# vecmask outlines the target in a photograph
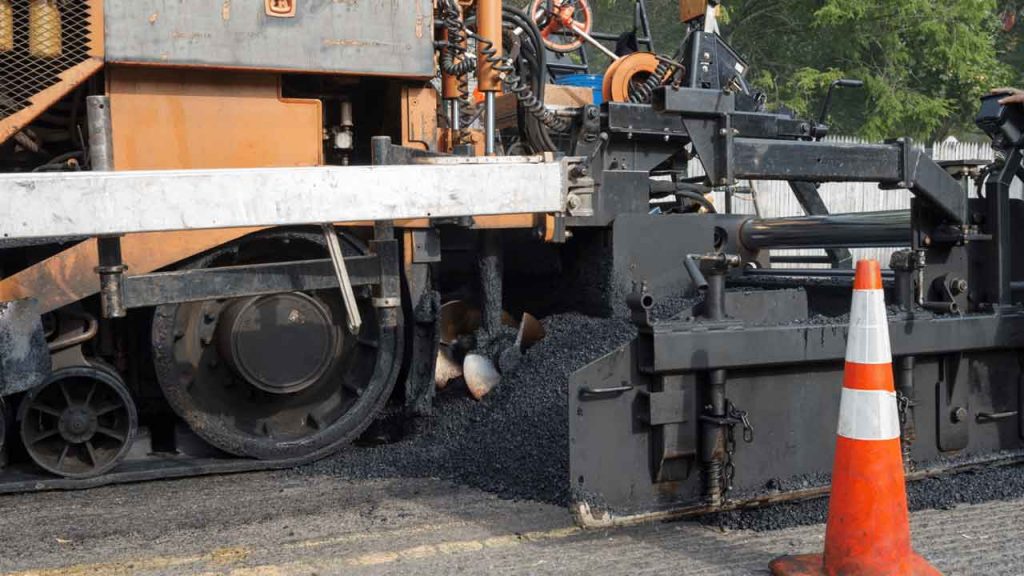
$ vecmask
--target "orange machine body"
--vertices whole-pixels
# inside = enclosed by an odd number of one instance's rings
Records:
[[[0,120],[0,144],[91,76],[103,70],[111,114],[113,161],[116,170],[204,169],[313,166],[325,164],[327,111],[322,100],[315,97],[287,97],[282,94],[285,75],[280,70],[170,61],[134,61],[129,64],[116,63],[126,58],[113,55],[104,66],[104,0],[88,0],[88,58],[65,71],[53,85],[36,95],[27,108]],[[314,69],[309,77],[322,79],[326,86],[358,86],[381,117],[373,130],[392,131],[397,143],[426,151],[434,151],[443,139],[437,121],[438,93],[423,80],[385,74],[330,74]],[[0,281],[0,299],[31,297],[38,299],[44,311],[54,310],[96,293],[98,285],[94,270],[97,263],[95,240],[89,239]],[[127,235],[121,240],[128,274],[144,274],[163,268],[262,228],[239,229],[166,232]],[[532,228],[547,221],[531,214],[477,217],[474,228]],[[480,3],[482,28],[496,21],[497,25],[480,31],[500,39],[501,2],[489,0]],[[431,225],[426,218],[395,223],[402,228],[421,228]],[[216,16],[232,26],[239,11],[223,13],[218,2]],[[418,41],[429,28],[420,16],[413,37]],[[290,16],[293,26],[311,17],[301,11]],[[493,71],[487,74],[494,89],[499,83]],[[193,8],[203,14],[208,0]],[[169,15],[155,15],[161,26]],[[278,25],[270,18],[267,27]]]

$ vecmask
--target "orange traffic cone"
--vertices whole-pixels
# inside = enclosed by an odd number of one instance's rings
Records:
[[[900,430],[891,363],[891,351],[879,262],[862,259],[857,265],[847,347],[824,554],[779,557],[769,566],[776,576],[818,575],[897,576],[938,575],[938,571],[912,550],[900,440]]]

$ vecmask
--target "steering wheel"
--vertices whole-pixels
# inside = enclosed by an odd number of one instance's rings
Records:
[[[585,41],[579,32],[589,35],[592,29],[593,19],[592,11],[586,0],[534,0],[530,9],[530,16],[540,29],[543,42],[547,48],[555,52],[564,53],[571,52],[580,48]]]

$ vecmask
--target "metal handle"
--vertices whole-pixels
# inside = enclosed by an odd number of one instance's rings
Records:
[[[708,285],[707,280],[701,271],[698,262],[702,255],[688,255],[684,260],[684,265],[686,270],[690,276],[697,290],[702,292],[708,289]]]
[[[347,270],[342,249],[333,224],[323,223],[322,228],[326,242],[339,284],[339,286],[346,311],[348,329],[353,334],[358,334],[362,323],[361,316]]]
[[[594,388],[586,387],[579,389],[579,397],[582,399],[588,397],[617,396],[633,390],[635,386],[629,385],[625,385],[621,386],[604,388]]]
[[[1011,412],[991,413],[978,413],[975,420],[979,423],[994,422],[1000,420],[1014,418],[1019,414],[1016,410]]]

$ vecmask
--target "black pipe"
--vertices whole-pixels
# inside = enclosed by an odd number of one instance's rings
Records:
[[[778,249],[812,248],[909,246],[911,242],[911,227],[910,210],[809,216],[768,219],[752,219],[743,223],[740,230],[740,241],[747,248],[752,250],[773,248]]]
[[[832,264],[832,259],[827,255],[818,256],[808,255],[772,255],[769,261],[773,264]]]
[[[765,269],[757,268],[743,269],[744,276],[761,277],[798,277],[802,278],[806,277],[821,278],[848,278],[852,279],[855,275],[855,270],[835,269],[800,269],[778,268]],[[882,276],[884,281],[889,281],[893,279],[894,272],[891,270],[882,270]]]
[[[706,291],[708,288],[708,283],[701,270],[697,260],[701,257],[697,255],[689,255],[684,260],[684,265],[695,287],[699,291]]]
[[[725,469],[726,459],[726,392],[727,374],[724,369],[709,370],[704,402],[705,407],[704,426],[702,441],[702,458],[704,470],[704,493],[706,505],[717,507],[721,504],[730,479]],[[711,321],[720,321],[725,319],[725,277],[726,267],[712,263],[705,268],[707,287],[704,291],[705,296],[703,316]]]
[[[503,306],[503,261],[501,243],[501,232],[496,230],[481,230],[480,235],[480,249],[478,257],[478,267],[481,310],[481,327],[484,333],[490,336],[498,334],[501,328],[501,321]]]

